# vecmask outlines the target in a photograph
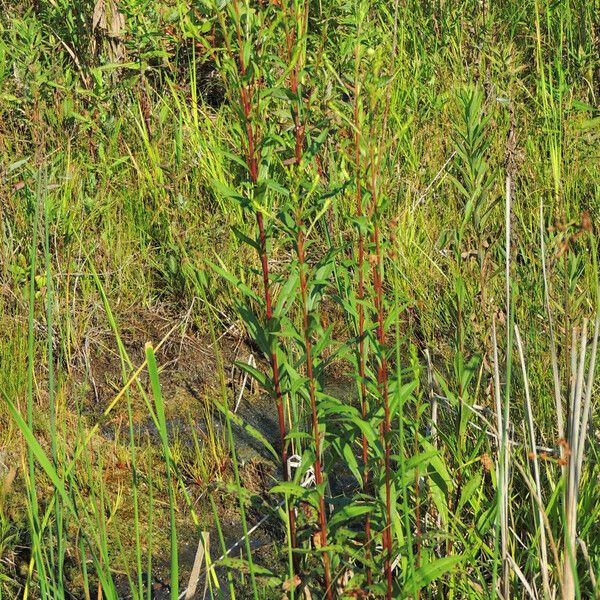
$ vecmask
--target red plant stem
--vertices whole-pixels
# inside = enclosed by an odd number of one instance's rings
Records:
[[[303,131],[303,127],[300,122],[300,109],[301,101],[298,97],[298,60],[295,65],[290,76],[290,89],[296,98],[296,102],[292,109],[294,121],[295,139],[295,146],[294,159],[297,166],[301,160],[304,141]]]
[[[362,224],[359,223],[358,240],[358,288],[357,293],[358,315],[359,359],[360,395],[362,418],[366,420],[367,416],[367,403],[365,378],[366,368],[366,357],[364,339],[364,329],[365,325],[364,310],[364,238],[362,230]],[[355,154],[357,215],[359,219],[363,216],[362,203],[360,148],[359,103],[358,76],[355,76],[355,85],[354,121],[355,127]],[[363,483],[363,491],[367,493],[369,486],[368,453],[368,441],[366,436],[363,432],[362,437]],[[366,557],[370,558],[371,526],[370,513],[366,513],[365,517]],[[372,573],[370,568],[367,568],[367,584],[372,585]],[[358,65],[358,45],[355,50],[355,60]]]
[[[381,441],[384,448],[384,460],[386,503],[386,520],[382,538],[385,553],[384,566],[387,582],[386,600],[392,600],[392,591],[393,585],[391,565],[392,561],[391,512],[391,453],[390,434],[391,430],[387,376],[387,358],[385,352],[385,331],[382,272],[383,266],[380,243],[379,226],[377,218],[374,218],[372,241],[375,249],[375,259],[373,263],[373,281],[375,292],[375,307],[377,315],[377,337],[379,346],[380,358],[378,366],[378,386],[383,400],[384,412],[384,420],[380,429]],[[372,147],[371,150],[371,186],[372,202],[370,208],[370,214],[374,216],[377,200],[376,166]]]
[[[258,168],[260,151],[257,147],[251,120],[253,91],[252,84],[240,85],[240,94],[242,107],[246,123],[247,143],[245,147],[246,160],[251,182],[256,185],[258,178]],[[278,360],[276,350],[272,345],[270,358],[274,393],[277,406],[281,448],[281,457],[283,476],[284,481],[289,481],[286,430],[283,397],[281,389]],[[257,210],[256,215],[260,244],[260,256],[263,278],[265,306],[265,316],[268,324],[273,317],[271,288],[270,290],[267,239],[262,212]],[[236,30],[239,48],[239,70],[242,76],[247,72],[243,54],[243,46],[242,35],[239,22],[239,8],[237,0],[234,0],[234,8],[236,15]],[[290,528],[290,541],[292,548],[296,548],[296,522],[294,508],[289,504],[288,513]],[[294,568],[297,569],[297,559],[294,558]]]
[[[271,351],[271,363],[273,384],[277,406],[281,449],[281,458],[284,482],[289,480],[287,466],[288,462],[286,432],[283,399],[283,395],[281,391],[278,360],[276,352],[273,348]],[[259,231],[260,245],[260,252],[262,267],[264,290],[265,306],[266,304],[265,314],[267,321],[271,320],[273,315],[272,310],[272,302],[269,281],[269,275],[268,258],[266,242],[266,236],[262,213],[256,211],[256,218]],[[293,508],[290,504],[288,511],[290,526],[291,544],[292,548],[296,548],[296,536],[295,513]]]
[[[309,317],[307,297],[307,280],[305,254],[305,235],[301,220],[297,219],[298,229],[297,248],[303,319],[303,328],[307,374],[309,385],[309,391],[312,413],[312,422],[315,445],[315,462],[314,466],[316,483],[317,487],[321,486],[323,479],[321,464],[321,448],[316,399],[316,390],[312,354],[312,345],[309,328]],[[319,492],[319,512],[321,547],[325,547],[327,543],[327,531],[326,514],[324,494]],[[328,552],[323,552],[323,558],[326,593],[329,600],[333,600],[333,591],[331,585],[331,578]]]
[[[294,161],[297,166],[300,163],[304,144],[304,137],[305,125],[301,124],[300,119],[300,109],[302,102],[298,96],[299,82],[300,60],[297,59],[291,71],[289,80],[290,90],[295,97],[295,102],[292,106],[292,112],[294,123],[295,138]],[[308,2],[305,8],[304,15],[300,15],[295,9],[290,19],[285,18],[285,24],[292,23],[292,27],[287,26],[285,31],[288,64],[292,63],[294,51],[294,45],[296,41],[296,32],[294,28],[301,17],[304,29],[305,28],[308,14]],[[283,4],[285,14],[285,4]]]
[[[381,354],[378,369],[378,386],[382,395],[384,408],[384,421],[381,426],[381,435],[384,451],[385,486],[386,494],[386,525],[383,533],[384,547],[386,554],[384,561],[384,568],[387,580],[387,589],[386,600],[392,600],[392,573],[391,569],[392,555],[391,519],[391,448],[389,436],[391,431],[387,377],[387,359],[385,353],[385,332],[383,298],[383,284],[380,272],[382,258],[380,249],[379,234],[379,226],[375,222],[373,237],[377,259],[373,275],[376,297],[376,307],[378,315],[377,335]]]

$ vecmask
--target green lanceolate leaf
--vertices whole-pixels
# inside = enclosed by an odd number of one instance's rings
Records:
[[[435,560],[415,570],[411,577],[411,581],[408,582],[403,591],[402,598],[408,598],[440,578],[446,574],[451,572],[462,560],[462,556],[447,556]]]

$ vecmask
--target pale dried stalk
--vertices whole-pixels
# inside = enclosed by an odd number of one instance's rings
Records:
[[[201,575],[201,571],[205,556],[208,554],[210,535],[209,531],[202,531],[198,544],[192,570],[189,579],[187,588],[178,598],[185,598],[185,600],[191,600],[196,594],[197,586]],[[208,583],[208,572],[205,581],[205,590]]]
[[[590,580],[592,584],[593,589],[597,590],[597,582],[593,567],[590,558],[587,546],[583,540],[579,538],[579,544],[581,548],[584,557],[588,564]],[[596,591],[595,597],[600,599],[600,592]]]
[[[563,600],[574,600],[576,593],[577,558],[576,554],[577,542],[577,507],[585,444],[588,432],[588,427],[591,404],[591,397],[594,380],[598,338],[600,327],[600,315],[596,316],[594,335],[590,355],[587,378],[585,376],[585,366],[587,351],[587,336],[588,320],[584,319],[579,342],[579,352],[577,352],[576,328],[573,333],[573,346],[571,356],[573,379],[571,395],[571,402],[568,415],[568,439],[569,449],[566,473],[565,508],[566,521],[564,539],[563,576],[564,583]]]
[[[438,441],[438,399],[434,391],[433,366],[431,360],[429,349],[425,349],[425,355],[427,363],[427,383],[430,397],[431,415],[430,429],[431,443],[437,449]]]
[[[240,391],[233,411],[236,414],[244,394],[249,376],[247,372],[245,371]],[[252,353],[250,353],[247,363],[249,366],[256,367],[256,361]]]
[[[501,467],[500,497],[502,549],[503,566],[502,581],[502,589],[503,597],[508,600],[510,591],[510,578],[508,559],[508,515],[509,453],[508,432],[510,420],[510,399],[507,392],[504,414],[500,403],[499,415],[502,420],[500,429],[501,439],[500,455]],[[509,341],[511,336],[509,323],[511,322],[511,226],[512,204],[512,178],[510,169],[507,169],[505,181],[505,246],[506,266],[505,270],[506,286],[506,311],[507,337]],[[497,402],[500,402],[499,370],[496,381]],[[496,361],[496,370],[498,370],[497,355],[497,344],[495,338],[495,326],[493,330]],[[509,363],[507,363],[507,373],[510,373]],[[507,351],[507,362],[510,355]]]
[[[507,555],[508,561],[512,569],[515,573],[523,585],[529,596],[535,600],[537,600],[537,596],[535,592],[529,583],[518,565],[510,555]]]
[[[522,341],[519,330],[515,323],[514,329],[516,342],[520,360],[524,384],[525,398],[525,407],[528,420],[528,426],[531,445],[531,455],[533,466],[536,495],[538,499],[538,511],[540,538],[540,564],[545,598],[551,598],[550,588],[546,538],[543,519],[543,511],[542,490],[537,451],[534,422],[532,411],[528,375]]]
[[[523,466],[518,461],[514,461],[515,468],[520,472],[526,485],[541,511],[551,552],[556,566],[558,570],[557,573],[560,589],[563,590],[563,581],[560,566],[561,565],[558,551],[549,520],[547,515],[543,506],[539,504],[539,500],[535,492],[535,485],[531,480],[531,476],[530,472],[525,470]],[[557,596],[553,595],[553,599]]]
[[[573,519],[573,512],[576,516],[576,505],[573,507],[573,484],[571,478],[573,474],[572,467],[572,448],[567,448],[565,453],[567,457],[564,474],[566,479],[564,500],[565,510],[563,573],[564,586],[563,591],[563,600],[574,600],[575,594],[574,572],[575,568],[575,551],[574,524],[576,527],[576,519]],[[577,346],[577,328],[573,327],[572,331],[570,372],[571,376],[569,402],[567,418],[567,442],[571,441],[573,426],[575,399],[577,385],[576,381],[578,371]]]
[[[588,429],[591,404],[591,398],[595,372],[595,367],[597,352],[599,332],[600,332],[600,313],[596,317],[593,340],[590,357],[590,363],[588,369],[588,376],[587,378],[580,433],[578,441],[578,446],[576,468],[576,476],[578,482],[580,480],[583,460],[583,455]]]
[[[508,433],[504,428],[508,423],[508,414],[505,422],[504,418],[502,404],[497,339],[496,335],[495,318],[492,319],[492,339],[494,382],[494,392],[496,403],[496,412],[498,439],[500,447],[500,452],[498,460],[498,483],[499,505],[502,568],[502,588],[506,599],[508,584],[508,543],[509,539],[508,516],[508,456],[509,452]]]
[[[550,293],[545,256],[545,237],[544,224],[543,201],[540,201],[540,229],[541,251],[541,257],[544,287],[544,295],[549,328],[551,360],[553,376],[555,405],[557,417],[557,423],[559,438],[563,439],[565,434],[564,429],[564,421],[561,392],[561,388],[555,338],[553,323],[553,319],[550,302]],[[561,459],[564,453],[561,447]]]

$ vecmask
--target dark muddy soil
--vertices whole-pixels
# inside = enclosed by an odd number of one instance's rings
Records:
[[[195,334],[192,328],[183,326],[174,331],[162,347],[157,356],[170,440],[181,448],[183,453],[194,448],[194,433],[200,441],[210,431],[224,440],[224,419],[218,411],[206,411],[206,406],[221,398],[218,352],[222,354],[222,365],[231,409],[237,403],[242,387],[242,373],[232,365],[237,361],[248,361],[253,352],[242,336],[241,330],[233,327],[218,340],[218,351],[210,341]],[[112,332],[105,331],[90,337],[85,363],[85,378],[88,390],[85,410],[92,421],[102,418],[102,434],[108,441],[118,436],[120,443],[127,445],[129,436],[117,412],[103,419],[102,412],[122,386],[121,362]],[[256,495],[256,506],[248,510],[248,528],[255,526],[269,512],[261,502],[274,502],[267,495],[268,488],[281,476],[280,467],[261,443],[238,426],[234,426],[235,447],[243,485]],[[130,314],[119,323],[121,339],[135,368],[144,361],[144,345],[148,340],[156,346],[173,327],[173,317],[140,310]],[[264,395],[247,381],[236,414],[257,430],[278,450],[279,439],[277,414],[272,399]],[[250,536],[254,557],[258,563],[274,568],[276,562],[283,560],[281,549],[284,539],[279,520],[274,515]],[[190,520],[178,526],[180,573],[180,592],[186,588],[198,545],[199,533]],[[228,549],[243,538],[236,497],[224,494],[221,498],[219,506],[225,544]],[[143,440],[160,447],[159,434],[143,403],[132,387],[136,445]],[[151,586],[155,600],[170,597],[170,558],[167,551],[154,560]],[[353,482],[340,468],[331,482],[333,495],[343,494]],[[354,383],[339,379],[331,382],[331,394],[347,397],[354,394]],[[206,529],[210,532],[212,560],[217,559],[222,553],[212,519],[207,517]],[[122,598],[132,597],[127,579],[121,576],[117,581]],[[226,599],[226,574],[221,570],[218,575]],[[196,597],[201,597],[205,579],[201,576]],[[141,384],[148,390],[147,375],[140,376]],[[230,557],[240,559],[240,548],[235,548]]]

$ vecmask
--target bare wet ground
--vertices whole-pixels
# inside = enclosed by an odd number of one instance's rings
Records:
[[[210,439],[219,441],[219,456],[223,461],[216,479],[226,480],[231,472],[222,414],[214,408],[214,402],[222,399],[220,363],[230,406],[238,405],[236,414],[258,431],[277,449],[279,445],[277,413],[271,400],[248,382],[242,390],[243,374],[233,365],[237,361],[248,361],[253,352],[242,336],[242,332],[233,326],[218,341],[218,349],[211,341],[196,334],[190,324],[175,330],[164,344],[158,356],[161,387],[165,403],[169,439],[183,463],[194,464],[195,440],[202,444]],[[84,379],[87,383],[85,412],[93,422],[101,418],[103,438],[127,446],[129,442],[129,432],[120,410],[104,420],[101,416],[105,408],[122,386],[121,362],[112,331],[103,331],[88,342]],[[279,466],[261,442],[234,424],[235,448],[243,486],[254,494],[253,504],[248,511],[248,526],[252,527],[269,512],[264,503],[273,503],[266,491],[281,477]],[[202,522],[202,529],[210,531],[212,559],[218,558],[222,554],[206,495],[209,485],[217,502],[226,547],[230,548],[243,537],[237,497],[232,492],[214,488],[216,481],[196,481],[190,469],[189,491]],[[148,340],[156,346],[173,327],[173,317],[140,310],[120,322],[120,336],[131,361],[136,367],[144,362],[144,345]],[[278,518],[274,515],[251,535],[254,559],[278,572],[285,570],[282,550],[284,537]],[[178,527],[180,573],[180,590],[185,589],[193,564],[200,534],[186,507],[181,506]],[[139,395],[132,389],[135,446],[147,444],[159,452],[160,439],[154,423]],[[170,593],[170,553],[159,551],[154,561],[152,579],[153,599],[169,598]],[[354,393],[354,382],[337,378],[330,383],[330,393],[339,397],[351,397]],[[352,483],[341,469],[331,482],[334,494],[342,493]],[[168,521],[156,525],[160,530],[158,543],[168,549]],[[132,596],[125,576],[116,578],[123,598]],[[219,574],[220,583],[226,587],[226,574],[221,570]],[[148,389],[147,375],[143,373],[140,378],[143,387]],[[239,547],[230,556],[240,558]],[[282,561],[282,570],[275,567],[277,561]],[[199,589],[204,586],[204,578],[200,578]]]
[[[225,442],[224,417],[211,404],[222,399],[220,364],[227,391],[228,400],[232,407],[239,401],[237,414],[277,447],[278,435],[277,413],[273,408],[271,399],[264,396],[248,380],[242,392],[243,375],[233,365],[235,361],[248,361],[253,352],[234,326],[218,340],[218,348],[210,340],[196,334],[188,322],[173,332],[157,354],[170,443],[175,447],[189,477],[189,490],[204,529],[211,533],[211,558],[216,559],[222,554],[206,495],[208,487],[216,485],[216,481],[195,481],[193,470],[196,439],[201,446],[210,438],[217,442],[222,462],[219,480],[227,480],[231,468]],[[87,391],[83,411],[91,422],[101,421],[102,438],[125,447],[129,445],[129,431],[121,409],[116,408],[108,418],[103,417],[104,410],[122,387],[123,377],[118,347],[112,331],[104,330],[88,337],[85,358],[81,361],[80,384]],[[278,467],[262,444],[242,429],[234,425],[235,445],[242,483],[257,497],[248,511],[248,526],[253,527],[268,511],[261,504],[269,487],[279,478]],[[140,310],[119,319],[119,334],[134,368],[144,362],[144,344],[149,341],[156,346],[173,327],[174,318]],[[200,535],[186,506],[181,506],[178,527],[180,573],[180,589],[185,589],[193,564]],[[219,510],[225,544],[228,549],[241,539],[243,534],[236,497],[232,492],[218,487],[212,490]],[[256,559],[264,564],[273,564],[284,536],[275,516],[253,533],[251,540]],[[135,446],[150,445],[159,453],[160,436],[141,396],[131,387]],[[170,556],[161,550],[154,559],[151,583],[153,598],[170,598]],[[115,579],[123,599],[131,596],[127,577],[117,575]],[[168,522],[156,523],[158,544],[166,544]],[[142,373],[139,380],[145,390],[150,391],[147,375]],[[220,583],[226,587],[225,573],[219,572]],[[230,555],[239,559],[239,548]],[[201,577],[199,589],[205,584]]]

